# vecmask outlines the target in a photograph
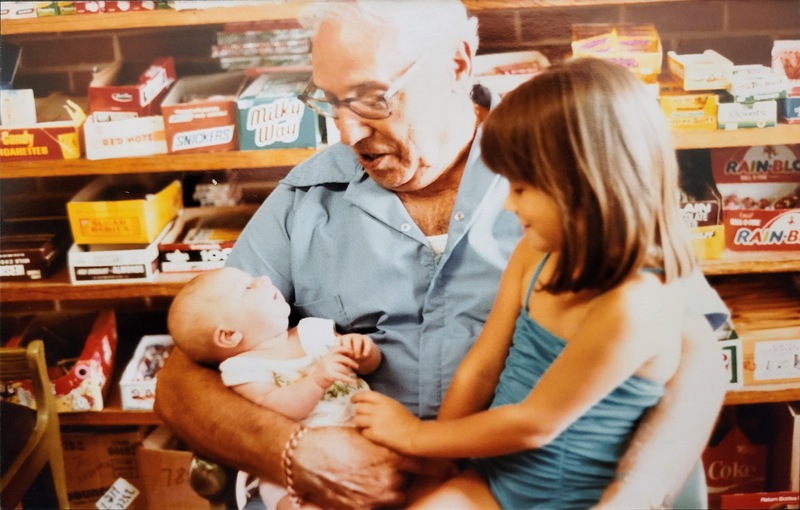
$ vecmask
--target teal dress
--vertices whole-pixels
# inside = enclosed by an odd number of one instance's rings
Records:
[[[473,464],[487,481],[495,498],[504,509],[554,508],[588,508],[597,502],[612,479],[617,465],[640,418],[646,410],[657,403],[663,394],[665,385],[635,376],[631,376],[564,431],[551,443],[543,447],[501,456],[473,460]],[[567,344],[528,316],[528,301],[545,261],[545,257],[538,267],[530,284],[524,306],[517,321],[512,343],[491,407],[518,403],[525,399],[541,377]]]

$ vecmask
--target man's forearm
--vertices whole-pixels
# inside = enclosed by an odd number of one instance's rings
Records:
[[[606,489],[600,504],[609,508],[630,507],[660,507],[669,504],[697,462],[709,438],[723,401],[726,389],[722,358],[708,324],[702,319],[688,328],[684,333],[680,365],[677,372],[667,386],[665,394],[660,403],[644,417],[618,467],[616,480]]]
[[[283,479],[280,462],[282,448],[296,424],[283,416],[258,406],[237,395],[223,384],[219,372],[194,363],[179,350],[175,348],[158,376],[157,385],[155,412],[192,450],[215,461],[282,483]]]

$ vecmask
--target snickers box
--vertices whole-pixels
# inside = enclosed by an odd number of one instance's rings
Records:
[[[800,144],[711,149],[712,172],[716,186],[723,198],[723,220],[725,228],[725,244],[728,249],[736,251],[790,251],[800,249]]]
[[[242,73],[219,73],[217,74],[186,77],[178,80],[161,103],[161,108],[165,126],[168,150],[171,153],[189,153],[238,150],[236,100],[246,81],[246,76]]]
[[[237,102],[239,122],[239,145],[241,150],[279,149],[286,148],[316,148],[322,143],[322,132],[317,115],[299,100],[298,96],[304,89],[310,77],[310,73],[274,73],[261,75],[250,84],[239,97]]]
[[[241,231],[257,208],[251,204],[241,206],[186,208],[178,218],[159,246],[159,262],[161,271],[165,273],[208,270],[222,268]]]

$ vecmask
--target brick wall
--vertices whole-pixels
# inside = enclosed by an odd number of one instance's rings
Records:
[[[713,48],[738,64],[768,64],[773,39],[800,39],[800,0],[695,0],[640,4],[512,9],[476,12],[480,21],[481,53],[537,48],[551,59],[559,59],[569,52],[570,28],[573,23],[590,22],[654,22],[659,31],[665,51],[674,50],[680,53],[694,53]],[[179,76],[218,71],[217,63],[209,56],[215,33],[221,26],[208,25],[195,27],[143,29],[106,32],[40,34],[12,36],[7,39],[23,47],[22,60],[16,84],[19,88],[33,88],[39,96],[57,90],[75,95],[84,94],[93,69],[119,58],[144,65],[155,57],[168,54],[174,56]]]

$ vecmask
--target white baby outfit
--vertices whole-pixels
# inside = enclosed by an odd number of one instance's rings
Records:
[[[333,320],[313,318],[301,319],[297,326],[300,343],[306,355],[300,358],[285,360],[274,360],[248,356],[236,356],[223,361],[219,367],[224,384],[229,387],[252,382],[271,382],[280,387],[290,385],[306,375],[306,370],[336,345]],[[310,427],[349,425],[355,412],[350,399],[356,392],[368,389],[368,385],[363,379],[354,377],[353,382],[349,384],[336,381],[328,390],[312,411],[301,422]],[[268,509],[275,508],[278,500],[287,493],[283,487],[262,480],[259,485],[259,491],[262,499]],[[245,497],[239,498],[239,492],[244,490],[244,483],[237,483],[237,500],[242,507]],[[244,480],[246,474],[240,472],[239,479]]]

